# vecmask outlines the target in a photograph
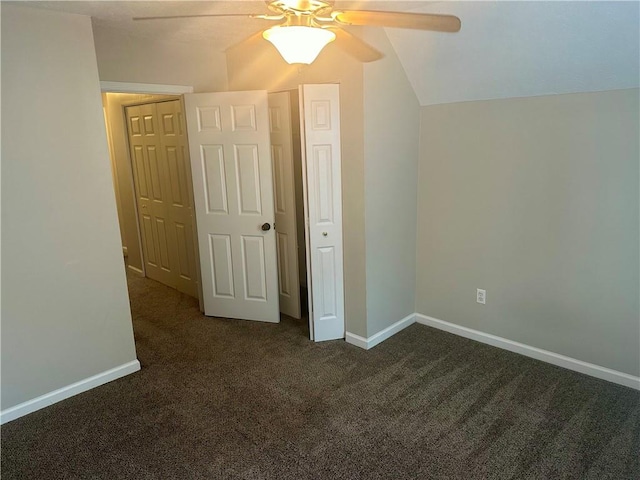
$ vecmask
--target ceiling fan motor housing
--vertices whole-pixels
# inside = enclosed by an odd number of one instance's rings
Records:
[[[370,62],[382,58],[383,54],[343,28],[351,25],[402,28],[448,32],[460,31],[461,23],[458,17],[451,15],[381,11],[354,10],[350,11],[333,10],[336,1],[330,0],[265,0],[266,8],[276,15],[237,13],[203,14],[134,18],[134,20],[159,20],[204,17],[230,17],[237,16],[264,20],[283,22],[264,31],[262,36],[275,45],[278,50],[289,63],[311,63],[326,44],[336,40],[341,49],[362,62]],[[306,49],[305,55],[295,56],[283,53],[284,49],[293,51],[295,46],[296,50]]]
[[[320,0],[266,0],[267,5],[270,10],[279,13],[286,13],[298,15],[312,15],[317,14],[324,10],[329,10],[333,7],[334,1]]]

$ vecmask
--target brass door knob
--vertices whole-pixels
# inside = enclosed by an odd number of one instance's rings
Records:
[[[261,230],[264,231],[269,231],[271,229],[271,225],[269,223],[265,223],[261,226]]]

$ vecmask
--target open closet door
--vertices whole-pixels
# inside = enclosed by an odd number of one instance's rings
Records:
[[[278,261],[279,292],[280,308],[283,313],[295,319],[301,319],[298,255],[294,166],[293,139],[290,92],[268,93],[272,161],[273,166],[275,197],[276,241]]]
[[[192,172],[201,268],[203,296],[205,315],[211,316],[273,322],[279,322],[278,282],[274,222],[273,191],[267,96],[265,91],[184,94]]]
[[[306,200],[308,224],[307,229],[307,257],[309,268],[308,282],[310,290],[310,327],[314,341],[319,341],[344,338],[345,333],[343,269],[341,175],[340,117],[339,104],[339,84],[327,84],[325,85],[302,85],[301,90],[301,102],[303,106],[304,160],[306,175]]]

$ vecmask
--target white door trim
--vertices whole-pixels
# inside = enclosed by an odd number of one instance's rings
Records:
[[[183,93],[193,93],[193,86],[182,85],[153,84],[130,82],[100,81],[100,86],[101,92],[114,93],[149,94],[154,94],[175,95],[175,98],[167,98],[167,101],[180,100],[182,111],[185,112]],[[202,282],[200,270],[199,253],[197,242],[197,234],[195,216],[192,224],[196,262],[196,269],[198,288],[199,311],[204,312],[202,289]],[[134,210],[136,221],[136,226],[138,233],[138,249],[142,259],[141,269],[136,268],[129,265],[128,269],[135,274],[141,277],[146,277],[144,261],[144,256],[142,248],[142,234],[139,219],[137,202],[134,201]],[[131,187],[135,193],[135,183],[133,179],[133,168],[128,137],[128,132],[125,119],[124,126],[124,137],[127,144],[127,156],[131,179]],[[157,101],[146,101],[142,101],[128,102],[122,102],[120,114],[124,119],[125,115],[125,108],[129,106],[150,103],[157,103]],[[110,136],[111,128],[110,124],[106,124]],[[191,178],[190,162],[187,162],[190,176]],[[194,200],[192,195],[191,201],[193,205]],[[188,145],[187,146],[187,154],[189,154]]]
[[[153,84],[126,82],[100,81],[100,87],[102,92],[124,93],[159,94],[169,94],[178,95],[186,93],[193,93],[193,86],[181,85],[175,85]]]

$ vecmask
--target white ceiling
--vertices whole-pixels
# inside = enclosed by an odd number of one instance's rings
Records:
[[[39,1],[17,2],[36,7],[91,16],[95,26],[122,30],[133,36],[162,39],[170,41],[187,42],[197,42],[206,41],[221,52],[259,30],[274,25],[273,22],[242,17],[200,18],[142,21],[133,21],[132,17],[183,15],[243,13],[272,13],[266,7],[266,2],[261,0],[241,0],[223,1],[217,0],[185,1],[101,1]],[[401,11],[429,2],[403,1],[343,1],[339,0],[334,3],[338,9],[365,9]]]
[[[640,2],[548,2],[443,2],[417,10],[433,13],[450,13],[462,18],[462,30],[454,35],[386,28],[387,34],[403,65],[421,105],[426,105],[486,99],[494,99],[632,88],[640,86]]]
[[[462,21],[462,31],[452,34],[394,29],[386,29],[389,38],[402,63],[421,105],[488,99],[517,97],[638,87],[640,82],[640,3],[636,1],[625,2],[535,1],[447,1],[435,2],[413,1],[338,1],[336,8],[448,13],[458,15]],[[121,30],[131,35],[183,42],[205,42],[222,51],[272,23],[258,20],[234,17],[133,22],[133,16],[184,15],[206,13],[266,13],[265,2],[249,0],[221,1],[83,1],[27,2],[32,6],[92,16],[95,27]]]

